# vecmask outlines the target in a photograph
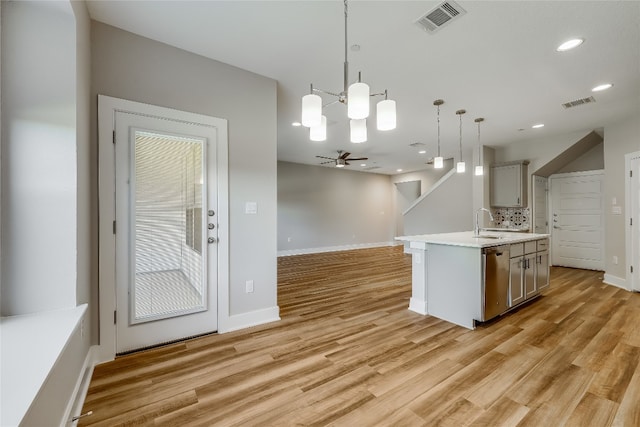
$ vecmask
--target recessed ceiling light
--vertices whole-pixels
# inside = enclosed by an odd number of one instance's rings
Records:
[[[360,166],[362,167],[366,167],[367,166],[366,163],[361,163]]]
[[[602,84],[592,88],[592,92],[604,91],[612,87],[613,85],[609,83],[605,83],[607,84]]]
[[[578,38],[574,39],[572,39],[565,42],[558,46],[556,50],[560,52],[567,51],[572,49],[580,45],[584,42],[584,39]]]
[[[402,169],[397,169],[397,172],[401,172],[404,170]]]
[[[534,129],[541,128],[545,126],[544,124],[540,123],[541,124],[536,124],[531,127]]]
[[[425,154],[426,152],[426,150],[421,150],[420,149],[419,154]]]
[[[301,123],[299,122],[293,122],[291,125],[295,127],[297,127],[301,126]]]

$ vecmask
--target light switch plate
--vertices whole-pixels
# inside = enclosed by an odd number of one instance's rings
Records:
[[[245,207],[245,214],[257,214],[257,203],[255,202],[246,202]]]

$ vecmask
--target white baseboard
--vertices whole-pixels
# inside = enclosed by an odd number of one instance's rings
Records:
[[[426,315],[428,314],[427,307],[427,302],[422,300],[418,300],[412,297],[410,299],[409,310],[413,311],[419,314]]]
[[[263,324],[281,320],[279,316],[279,306],[275,306],[269,308],[230,316],[224,322],[220,322],[218,333],[225,333]]]
[[[626,290],[630,290],[629,289],[626,283],[626,279],[621,278],[610,274],[605,273],[603,281],[606,285],[607,284],[621,288]]]
[[[276,252],[278,257],[299,255],[320,253],[342,251],[349,250],[370,248],[401,245],[403,244],[403,242],[397,241],[391,241],[387,242],[363,243],[360,244],[344,245],[323,247],[302,249],[284,250]]]
[[[72,417],[80,415],[88,390],[92,376],[93,371],[98,361],[98,346],[91,346],[86,356],[81,370],[72,396],[67,407],[63,421],[60,427],[66,427],[70,425],[69,421]]]

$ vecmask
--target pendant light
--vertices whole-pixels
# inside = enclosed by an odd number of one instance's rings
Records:
[[[465,163],[463,160],[462,155],[462,115],[466,113],[466,110],[462,109],[461,110],[457,110],[456,113],[459,117],[459,147],[460,157],[458,163],[457,161],[456,169],[457,173],[464,173],[466,168]]]
[[[433,105],[437,106],[437,155],[434,159],[434,169],[443,169],[443,158],[440,152],[440,106],[445,103],[442,99],[438,99],[433,102]]]
[[[325,115],[321,115],[321,121],[320,125],[316,126],[310,128],[310,140],[318,142],[324,141],[326,140],[326,136],[327,120]]]
[[[302,98],[302,125],[311,129],[320,126],[324,126],[324,131],[310,131],[310,138],[317,137],[324,132],[324,141],[326,137],[326,124],[322,125],[322,99],[317,93],[337,97],[335,101],[326,104],[327,106],[338,102],[347,106],[347,116],[351,119],[350,128],[351,132],[350,141],[356,143],[365,142],[367,138],[366,120],[370,113],[370,97],[384,95],[385,99],[379,102],[376,107],[377,117],[377,129],[382,131],[396,129],[396,102],[388,99],[387,89],[381,93],[371,93],[368,85],[362,81],[360,72],[356,83],[348,85],[349,77],[348,46],[347,38],[348,12],[347,0],[344,0],[344,55],[343,78],[343,88],[341,92],[323,90],[314,88],[312,84],[310,93]]]
[[[478,133],[477,132],[478,148],[478,164],[475,168],[475,175],[478,176],[482,176],[484,173],[483,168],[482,151],[482,147],[480,143],[480,125],[484,120],[484,118],[477,118],[473,121],[478,124],[477,125]]]

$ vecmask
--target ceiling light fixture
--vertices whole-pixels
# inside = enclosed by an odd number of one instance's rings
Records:
[[[610,83],[605,83],[592,88],[592,92],[597,92],[606,90],[612,87],[614,85]]]
[[[295,127],[300,127],[302,124],[299,122],[292,122],[292,126]]]
[[[404,169],[398,169],[395,171],[400,172],[404,171],[402,170]]]
[[[536,129],[541,128],[545,126],[544,124],[540,123],[541,124],[536,124],[531,127],[534,129]]]
[[[437,155],[434,159],[433,164],[434,162],[434,168],[439,169],[443,168],[443,158],[440,152],[440,106],[445,103],[442,99],[438,99],[433,102],[433,105],[437,106]]]
[[[478,143],[478,165],[476,165],[475,170],[475,175],[478,176],[482,176],[484,173],[483,169],[482,152],[482,147],[480,141],[480,125],[484,120],[484,118],[477,118],[473,121],[478,124],[477,125],[478,133],[477,132],[478,138],[477,137]]]
[[[457,110],[456,113],[459,117],[459,148],[460,156],[459,161],[456,166],[456,169],[457,173],[464,173],[466,169],[466,166],[462,156],[462,115],[466,113],[466,110],[462,109],[461,110]]]
[[[349,70],[347,37],[348,11],[347,0],[344,0],[344,54],[343,91],[337,93],[314,88],[312,83],[309,94],[302,97],[302,125],[310,128],[310,132],[317,127],[323,127],[326,139],[326,121],[322,123],[322,108],[339,102],[347,106],[347,114],[350,119],[350,141],[356,143],[365,142],[367,138],[366,119],[369,115],[369,97],[384,95],[385,99],[377,103],[377,130],[391,130],[396,128],[396,104],[394,100],[389,100],[387,90],[381,93],[370,94],[369,86],[361,81],[361,73],[359,72],[357,81],[349,86]],[[317,93],[325,94],[338,98],[323,106],[322,99]]]
[[[426,150],[421,150],[417,153],[422,154],[426,154]]]
[[[341,168],[345,167],[346,162],[345,159],[339,158],[335,160],[335,167],[337,168]]]
[[[561,44],[561,45],[557,47],[556,51],[561,52],[567,51],[575,48],[580,45],[584,42],[584,39],[578,38],[574,39],[572,39],[565,42]]]
[[[321,142],[326,140],[326,116],[322,115],[321,118],[321,123],[319,126],[311,127],[309,132],[311,141]]]

